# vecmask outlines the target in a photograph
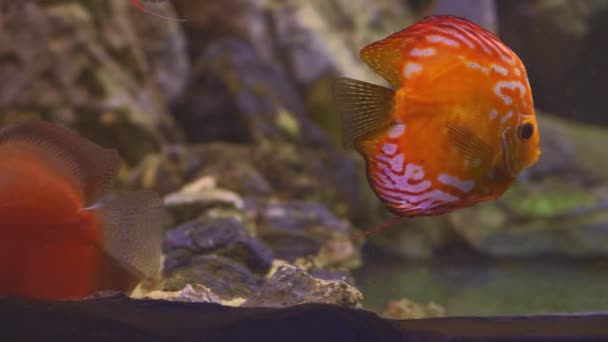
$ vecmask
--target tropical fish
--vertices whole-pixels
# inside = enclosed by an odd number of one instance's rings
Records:
[[[158,17],[168,20],[173,21],[181,21],[183,22],[188,21],[184,19],[174,18],[162,15],[149,10],[142,4],[141,0],[130,0],[133,5],[141,11],[147,14]],[[168,0],[144,0],[142,1],[151,2],[163,2]]]
[[[111,200],[104,196],[110,188],[118,170],[119,157],[116,151],[100,147],[66,128],[41,121],[24,121],[0,130],[0,295],[41,299],[75,299],[82,298],[103,290],[132,291],[141,279],[155,277],[160,267],[161,242],[162,200],[155,193],[146,191],[136,192]]]
[[[497,198],[507,190],[521,171],[535,163],[540,155],[538,130],[531,90],[523,62],[498,37],[468,20],[452,16],[431,16],[384,39],[371,43],[360,51],[361,59],[390,84],[390,88],[347,78],[337,79],[334,89],[343,124],[343,142],[346,148],[352,146],[365,158],[368,181],[372,188],[388,209],[399,216],[373,230],[380,229],[402,217],[439,215]]]

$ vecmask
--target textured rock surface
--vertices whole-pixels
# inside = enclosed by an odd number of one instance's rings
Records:
[[[180,140],[181,132],[168,113],[167,101],[181,89],[190,65],[185,55],[185,41],[179,27],[174,24],[158,25],[158,21],[148,17],[133,16],[135,10],[126,2],[119,0],[102,2],[94,1],[86,5],[79,1],[46,2],[24,1],[21,6],[14,6],[0,24],[0,76],[7,81],[0,86],[0,124],[29,117],[38,117],[69,125],[100,144],[117,148],[125,159],[133,165],[148,153],[158,151],[162,143]]]
[[[188,263],[187,255],[194,256],[208,254],[214,254],[229,257],[239,262],[256,273],[265,274],[270,268],[273,258],[272,251],[266,246],[250,235],[242,224],[236,218],[221,218],[204,220],[200,219],[186,223],[168,232],[163,245],[163,251],[166,255],[164,267],[165,272],[171,272],[184,264]]]
[[[345,282],[340,280],[322,280],[314,278],[305,272],[291,265],[280,265],[261,289],[246,300],[242,305],[245,307],[280,307],[291,306],[306,303],[321,303],[334,304],[349,307],[359,307],[363,296],[359,290]]]
[[[201,255],[186,259],[180,266],[172,270],[167,271],[168,275],[164,280],[161,288],[165,290],[174,291],[181,290],[188,284],[201,284],[209,288],[223,300],[228,300],[236,298],[246,298],[259,290],[264,285],[264,277],[253,272],[245,266],[238,262],[230,258],[212,254],[207,255]]]
[[[199,284],[193,285],[188,284],[181,290],[171,292],[165,291],[155,291],[149,292],[142,297],[145,299],[149,299],[164,300],[184,302],[211,303],[221,303],[220,298],[216,295],[208,288]]]
[[[258,222],[258,234],[260,238],[273,248],[277,258],[294,262],[296,258],[319,255],[317,263],[326,266],[340,266],[348,268],[356,268],[360,262],[358,249],[356,244],[351,238],[351,227],[347,222],[340,220],[328,210],[326,206],[317,203],[297,201],[279,203],[269,203],[261,208],[257,218]]]

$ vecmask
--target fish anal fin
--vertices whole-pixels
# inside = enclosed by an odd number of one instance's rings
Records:
[[[101,239],[100,248],[125,269],[141,278],[150,278],[155,276],[160,269],[161,249],[163,234],[162,227],[164,212],[162,198],[152,191],[144,190],[136,192],[125,194],[116,199],[112,199],[101,203],[92,210],[99,214]]]
[[[391,113],[394,106],[393,101],[394,95],[394,91],[385,87],[380,86],[369,83],[348,78],[339,78],[334,85],[334,94],[337,105],[342,116],[342,123],[343,145],[347,148],[354,145],[357,146],[365,140],[371,138],[387,128],[391,122]]]
[[[14,124],[0,131],[0,145],[16,143],[23,147],[27,146],[27,150],[36,155],[56,169],[63,170],[64,175],[81,186],[84,201],[86,205],[91,205],[107,192],[111,187],[118,172],[120,160],[118,153],[114,150],[104,148],[88,140],[67,128],[42,121],[34,120],[29,120]]]
[[[374,42],[368,45],[361,50],[360,55],[361,59],[373,70],[387,81],[394,88],[399,88],[402,84],[402,80],[403,50],[412,39],[403,37],[396,33],[382,40]]]
[[[462,152],[465,159],[472,161],[477,161],[481,164],[490,161],[492,157],[492,147],[480,137],[472,130],[469,128],[464,126],[453,120],[448,120],[446,124],[449,142]]]

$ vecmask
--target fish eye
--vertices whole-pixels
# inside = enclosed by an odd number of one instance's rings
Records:
[[[531,138],[534,132],[534,126],[533,124],[528,122],[529,123],[525,123],[520,127],[519,132],[519,136],[521,139],[522,140],[526,140]]]

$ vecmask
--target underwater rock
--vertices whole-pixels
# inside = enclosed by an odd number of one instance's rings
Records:
[[[207,177],[213,186],[197,188],[202,190],[215,187],[233,192],[243,199],[296,198],[324,203],[339,214],[347,215],[349,208],[356,208],[360,201],[354,163],[344,156],[337,157],[336,152],[318,147],[298,146],[286,143],[266,144],[259,146],[250,146],[218,142],[202,144],[174,146],[164,149],[159,156],[150,156],[132,171],[129,181],[129,187],[151,189],[165,195],[183,190],[183,184],[192,184]]]
[[[235,193],[242,197],[271,196],[273,189],[269,182],[258,170],[261,164],[258,148],[244,145],[216,142],[197,145],[175,145],[166,147],[160,155],[149,156],[130,173],[129,187],[152,189],[164,195],[172,193],[178,194],[182,190],[187,193],[194,194],[213,188],[224,189]],[[187,184],[197,184],[189,188]]]
[[[360,257],[358,248],[350,238],[351,228],[347,222],[339,219],[323,204],[302,201],[266,202],[259,210],[256,220],[257,224],[256,230],[259,238],[266,242],[273,250],[277,258],[284,259],[291,262],[300,257],[313,256],[318,255],[320,259],[317,263],[326,266],[331,266],[355,268],[360,264]]]
[[[321,143],[325,139],[320,132],[304,115],[303,104],[295,87],[278,68],[276,64],[263,61],[248,42],[234,38],[226,38],[212,42],[201,57],[203,63],[189,82],[183,94],[173,102],[172,111],[180,125],[185,129],[188,141],[196,143],[218,140],[239,143],[249,143],[264,140],[308,141],[314,143]]]
[[[164,248],[166,256],[164,266],[167,278],[163,285],[165,289],[178,290],[188,283],[200,283],[210,288],[224,300],[235,297],[246,298],[263,283],[262,276],[266,274],[274,257],[294,262],[298,259],[308,259],[311,265],[306,270],[322,279],[353,282],[348,270],[359,266],[361,259],[359,249],[361,244],[348,221],[339,217],[336,212],[346,215],[347,206],[330,179],[317,176],[330,171],[328,163],[301,157],[317,157],[316,150],[300,147],[301,152],[297,153],[294,146],[284,144],[255,147],[224,143],[206,143],[208,144],[176,146],[165,149],[161,155],[148,157],[130,175],[130,186],[136,188],[151,188],[163,194],[173,225],[179,225],[167,233]],[[235,284],[209,278],[224,276]],[[289,198],[301,198],[297,202]]]
[[[151,189],[165,195],[170,195],[176,206],[170,205],[170,211],[176,224],[195,218],[200,210],[213,206],[233,207],[237,210],[253,211],[252,216],[270,200],[297,198],[302,201],[316,202],[320,206],[326,206],[336,217],[345,217],[352,213],[361,214],[366,205],[361,195],[353,161],[345,156],[339,157],[334,150],[281,143],[258,146],[249,146],[215,142],[207,144],[175,146],[164,149],[161,155],[150,156],[132,171],[129,177],[129,187]],[[204,197],[202,201],[189,202],[196,196]],[[237,198],[226,191],[236,194]]]
[[[359,290],[343,281],[332,281],[317,279],[305,272],[292,265],[285,264],[279,266],[262,287],[248,298],[242,305],[244,307],[282,307],[296,305],[306,303],[323,303],[332,304],[349,307],[360,307],[363,296]]]
[[[233,192],[223,189],[217,187],[215,178],[205,176],[183,186],[179,191],[169,194],[164,197],[164,202],[165,206],[170,213],[174,221],[179,222],[183,222],[195,218],[206,209],[213,207],[220,206],[238,209],[243,209],[244,204],[240,196]]]
[[[356,73],[353,78],[364,79],[357,73],[365,73],[370,77],[376,77],[364,67],[358,56],[358,50],[361,46],[384,37],[401,29],[418,17],[426,15],[433,1],[427,0],[358,0],[354,1],[342,0],[335,0],[304,2],[291,1],[279,2],[268,0],[227,0],[220,2],[195,2],[184,0],[173,1],[181,17],[187,19],[186,35],[197,44],[192,44],[191,53],[197,60],[217,38],[238,37],[249,44],[258,54],[260,59],[273,64],[287,76],[294,86],[308,88],[309,84],[320,79],[337,70],[350,70]]]
[[[605,95],[608,91],[605,80],[608,76],[608,67],[605,62],[608,58],[608,51],[604,48],[608,43],[608,3],[604,1],[587,0],[575,1],[531,0],[498,0],[498,7],[500,36],[520,57],[525,63],[532,87],[535,105],[544,110],[574,120],[597,124],[608,124],[608,118],[605,114]]]
[[[419,304],[406,298],[402,298],[402,299],[389,302],[386,309],[381,315],[382,317],[394,319],[417,319],[424,318],[441,317],[445,316],[445,308],[433,302],[431,302],[425,305]]]
[[[123,158],[132,166],[148,153],[157,152],[163,143],[181,141],[181,132],[168,113],[168,98],[180,90],[180,80],[188,69],[183,35],[176,23],[132,17],[130,4],[121,0],[112,0],[85,5],[82,1],[41,2],[27,1],[21,6],[15,6],[3,20],[0,27],[0,77],[11,81],[0,84],[0,124],[30,118],[40,118],[67,125],[100,145],[117,148]]]
[[[162,283],[162,289],[166,291],[175,291],[183,289],[188,284],[201,284],[208,288],[216,294],[223,300],[228,300],[236,298],[246,298],[255,293],[261,288],[264,283],[264,277],[251,271],[244,265],[232,259],[214,254],[191,256],[184,252],[183,259],[176,262],[179,266],[169,272],[166,276]],[[178,255],[172,255],[173,260],[179,259]]]
[[[169,273],[185,264],[190,264],[190,261],[186,259],[186,255],[194,256],[208,254],[214,254],[230,258],[239,262],[255,273],[266,274],[272,265],[273,257],[272,251],[259,241],[251,236],[243,224],[233,217],[210,219],[201,218],[184,224],[167,232],[163,245],[163,251],[165,255],[164,271]]]
[[[263,157],[255,160],[257,169],[271,185],[277,196],[328,203],[336,215],[365,220],[376,208],[378,202],[371,202],[360,193],[360,188],[368,185],[361,182],[350,154],[336,148],[340,135],[339,116],[333,102],[331,87],[334,77],[342,73],[360,79],[382,81],[359,59],[359,50],[366,44],[400,30],[428,11],[432,1],[384,0],[380,1],[360,0],[355,1],[335,0],[316,2],[288,2],[241,0],[227,0],[220,2],[173,1],[180,17],[188,20],[185,30],[193,62],[193,74],[184,93],[172,103],[172,112],[185,130],[190,142],[226,141],[251,146]],[[247,194],[237,191],[244,199]]]
[[[151,291],[142,296],[142,298],[147,299],[164,300],[184,302],[211,303],[221,303],[220,298],[216,295],[208,288],[200,284],[190,285],[192,284],[187,284],[182,290],[174,291]]]

